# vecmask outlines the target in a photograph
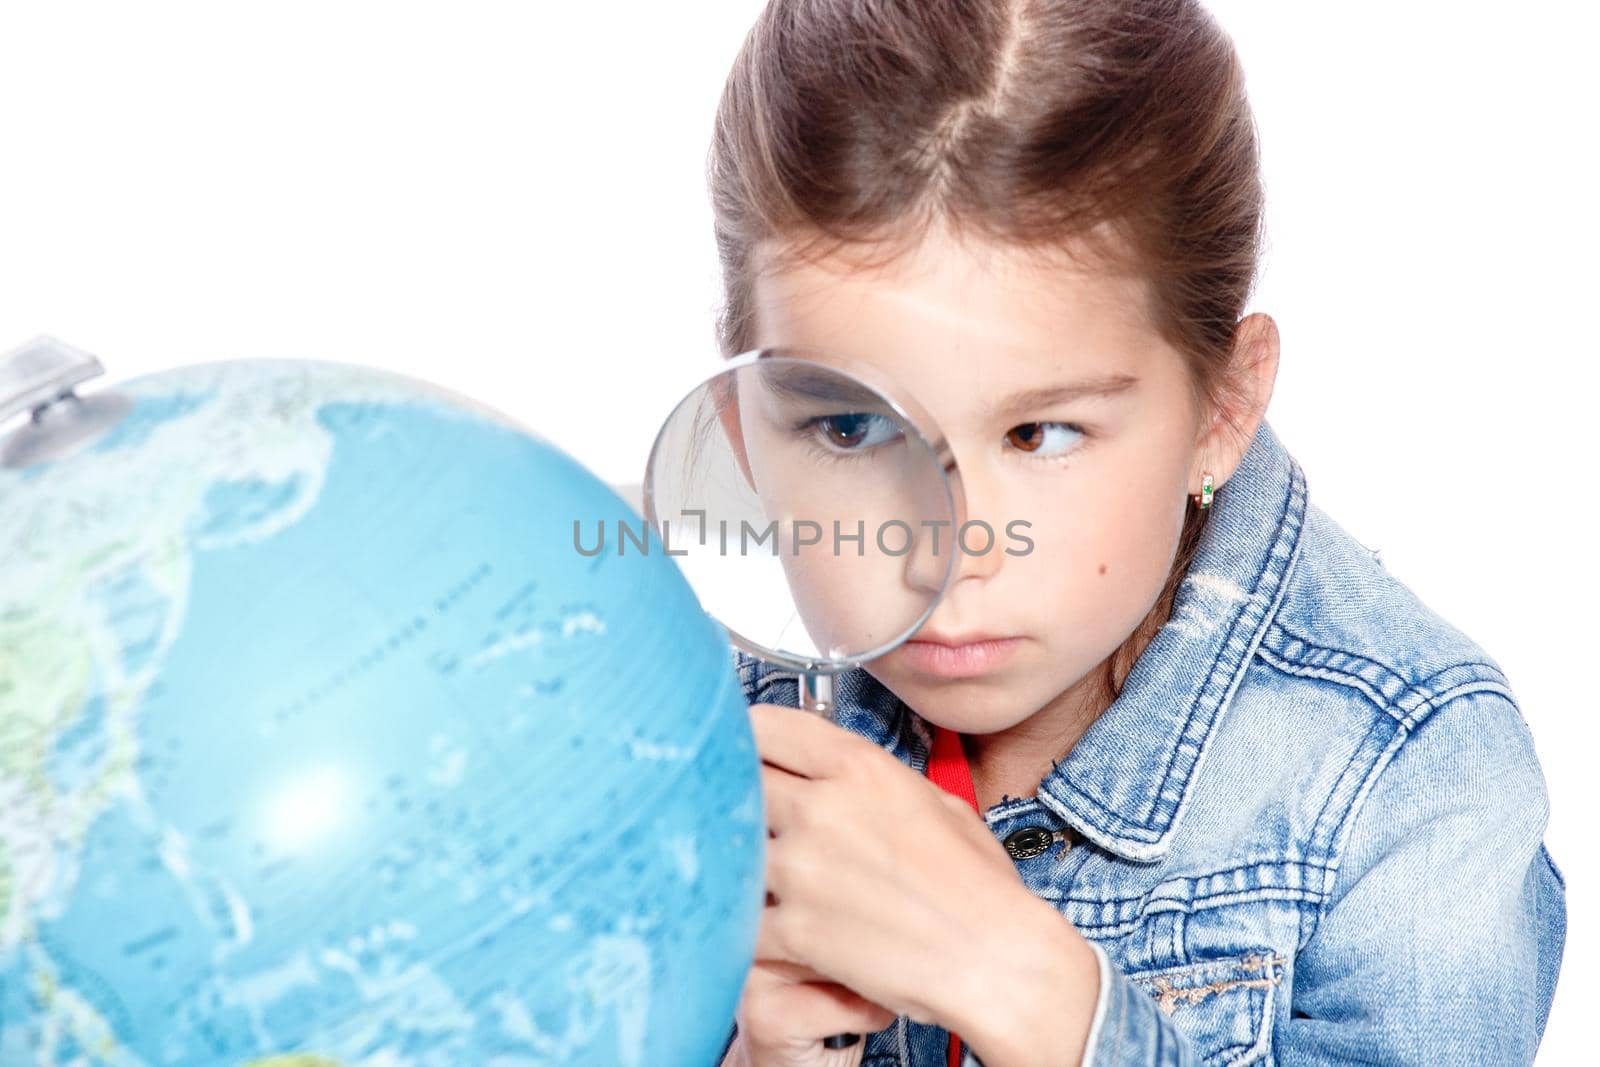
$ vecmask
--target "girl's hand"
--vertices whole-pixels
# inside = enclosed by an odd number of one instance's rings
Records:
[[[736,1013],[738,1033],[721,1067],[859,1067],[866,1043],[862,1040],[844,1049],[826,1049],[822,1044],[823,1037],[842,1032],[865,1033],[882,1029],[894,1022],[895,1014],[835,983],[821,980],[810,970],[783,962],[757,960],[747,977]]]
[[[749,711],[761,759],[767,823],[767,907],[762,915],[745,1011],[755,1029],[750,1048],[789,1049],[797,1059],[752,1060],[752,1064],[857,1064],[864,1041],[842,1050],[825,1050],[819,1041],[828,1034],[882,1029],[897,1015],[956,1031],[971,1011],[990,1007],[994,982],[1011,978],[999,970],[1020,944],[1033,942],[1043,902],[1026,888],[1010,857],[977,813],[875,744],[819,716],[776,705],[756,704]],[[796,983],[803,980],[839,983],[845,990]]]

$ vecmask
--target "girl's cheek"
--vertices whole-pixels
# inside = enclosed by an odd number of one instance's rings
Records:
[[[1097,602],[1108,596],[1138,599],[1147,591],[1152,599],[1164,584],[1179,544],[1184,512],[1181,504],[1163,499],[1150,486],[1112,484],[1065,497],[1052,505],[1026,533],[1035,544],[1029,554],[1006,561],[1025,573],[1028,584],[1053,590],[1056,597],[1067,597],[1066,603]]]

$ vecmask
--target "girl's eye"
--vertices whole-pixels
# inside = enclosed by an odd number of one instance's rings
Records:
[[[1019,450],[1039,458],[1051,458],[1060,455],[1063,447],[1072,445],[1077,438],[1084,436],[1083,430],[1075,424],[1064,422],[1035,422],[1020,425],[1009,430],[1005,438]]]
[[[848,413],[816,417],[805,424],[816,429],[817,435],[830,450],[840,452],[862,452],[897,437],[901,432],[896,423],[887,416],[871,413]]]

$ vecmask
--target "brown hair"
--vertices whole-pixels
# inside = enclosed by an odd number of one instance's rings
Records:
[[[1234,331],[1255,280],[1264,232],[1256,131],[1235,46],[1196,0],[769,0],[734,61],[718,109],[707,169],[725,295],[715,332],[724,357],[754,347],[752,281],[764,264],[858,249],[882,249],[884,262],[915,243],[935,223],[989,241],[1143,278],[1148,323],[1183,357],[1197,410],[1227,418]],[[1173,566],[1158,604],[1105,666],[1105,696],[1113,701],[1138,655],[1167,618],[1208,514],[1191,499]]]

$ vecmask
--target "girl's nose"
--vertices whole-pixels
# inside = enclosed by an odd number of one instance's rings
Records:
[[[916,532],[907,564],[907,581],[916,589],[936,593],[949,573],[949,586],[967,577],[988,579],[1000,570],[1005,544],[1005,520],[995,521],[999,510],[984,503],[988,500],[997,500],[1000,496],[981,484],[975,484],[966,468],[957,468],[960,472],[952,481],[959,507],[953,521],[926,523]]]
[[[950,554],[953,548],[953,532],[947,521],[942,527],[936,523],[925,521],[920,529],[914,530],[906,564],[906,580],[911,589],[931,597],[937,595],[944,586],[951,566]]]

